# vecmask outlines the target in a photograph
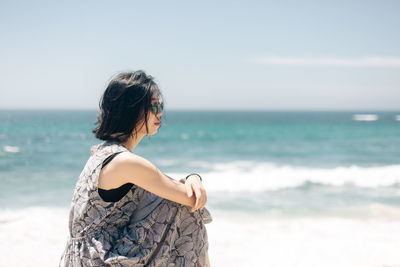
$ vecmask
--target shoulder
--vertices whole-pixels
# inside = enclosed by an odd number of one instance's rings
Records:
[[[131,152],[126,151],[121,153],[120,153],[114,158],[116,158],[118,163],[122,165],[127,164],[141,165],[152,164],[149,160],[145,159],[145,158]]]
[[[149,161],[142,157],[127,151],[118,154],[100,171],[99,178],[99,187],[103,189],[109,189],[118,187],[128,182],[133,183],[140,186],[142,184],[142,180],[153,176],[158,173],[158,169]]]
[[[131,152],[126,151],[121,153],[120,153],[112,160],[114,161],[112,165],[115,170],[119,170],[121,172],[135,172],[140,171],[153,170],[153,171],[157,169],[151,162],[143,157],[142,157]]]

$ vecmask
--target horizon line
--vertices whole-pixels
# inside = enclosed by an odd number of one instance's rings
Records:
[[[167,111],[178,112],[400,112],[400,108],[394,109],[391,108],[387,109],[377,108],[373,108],[359,109],[361,108],[350,109],[346,108],[342,109],[323,109],[319,108],[311,109],[303,109],[299,108],[293,109],[215,109],[209,108],[211,109],[169,109],[163,112],[169,113]],[[0,111],[90,111],[97,112],[99,109],[77,108],[0,108]]]

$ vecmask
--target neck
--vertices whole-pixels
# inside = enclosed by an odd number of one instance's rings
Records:
[[[145,134],[138,133],[136,136],[130,136],[127,141],[121,143],[125,146],[131,151],[132,151],[145,135]]]

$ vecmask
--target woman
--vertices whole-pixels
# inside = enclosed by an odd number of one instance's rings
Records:
[[[142,71],[138,71],[131,73],[121,73],[111,80],[100,101],[100,110],[96,124],[98,125],[93,131],[96,137],[105,141],[91,149],[91,155],[78,179],[72,201],[69,222],[70,236],[59,266],[209,266],[207,233],[204,224],[211,222],[211,216],[204,207],[206,203],[206,193],[201,183],[201,177],[197,174],[192,174],[178,182],[165,175],[147,160],[131,152],[145,135],[153,135],[159,130],[163,107],[161,92],[153,79]]]

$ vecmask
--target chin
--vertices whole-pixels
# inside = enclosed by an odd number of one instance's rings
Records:
[[[158,129],[152,131],[147,135],[155,135],[158,131]]]

